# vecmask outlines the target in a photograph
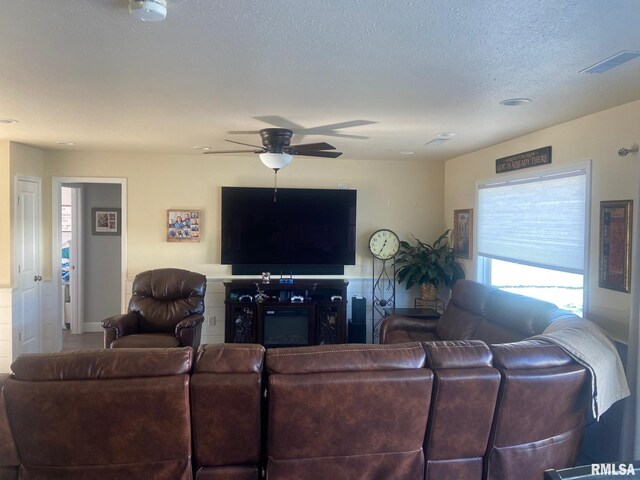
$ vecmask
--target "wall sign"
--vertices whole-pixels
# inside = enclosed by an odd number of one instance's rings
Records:
[[[548,164],[552,163],[551,150],[551,146],[547,146],[539,149],[533,150],[502,158],[496,160],[496,173],[502,173],[536,166]]]

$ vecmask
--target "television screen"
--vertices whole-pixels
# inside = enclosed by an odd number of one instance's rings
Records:
[[[274,202],[274,188],[222,187],[221,238],[221,263],[236,265],[246,264],[279,266],[284,269],[290,265],[355,265],[356,221],[356,190],[279,188]]]

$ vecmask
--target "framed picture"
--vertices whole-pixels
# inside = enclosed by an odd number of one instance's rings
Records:
[[[601,201],[600,206],[600,239],[599,262],[599,287],[630,293],[632,217],[633,200],[622,200],[620,201]]]
[[[453,250],[455,256],[468,259],[472,259],[473,244],[472,246],[473,224],[473,209],[461,209],[457,210],[454,210],[454,223],[452,244]]]
[[[167,241],[172,242],[199,242],[200,238],[202,215],[201,210],[184,209],[180,210],[167,210]]]
[[[97,208],[92,208],[92,235],[121,235],[121,208]]]

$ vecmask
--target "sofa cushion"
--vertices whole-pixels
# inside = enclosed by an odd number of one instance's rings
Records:
[[[269,372],[268,405],[268,453],[267,476],[270,480],[349,478],[423,478],[424,460],[422,448],[430,404],[433,373],[424,367],[425,354],[420,343],[391,345],[327,345],[315,347],[272,349],[267,351],[266,364]]]
[[[262,345],[250,344],[218,344],[201,346],[198,351],[191,380],[191,398],[194,457],[195,468],[199,470],[196,478],[228,480],[258,479],[258,466],[260,461],[261,439],[262,368],[265,349]]]
[[[7,380],[3,390],[10,424],[21,460],[20,479],[73,479],[142,478],[185,480],[191,478],[191,438],[188,371],[191,364],[191,349],[174,349],[170,352],[146,350],[111,350],[42,355],[35,359],[33,355],[18,357],[13,366],[16,376]],[[153,370],[169,372],[163,375]],[[42,369],[34,369],[39,362]]]
[[[473,338],[476,329],[479,322],[482,318],[479,314],[465,309],[454,303],[450,303],[442,315],[436,328],[436,332],[440,340],[468,340]]]
[[[522,335],[518,340],[542,333],[549,324],[558,319],[574,315],[563,310],[558,309],[554,304],[529,297],[505,291],[497,290],[488,297],[485,308],[485,317],[493,323],[507,328]]]

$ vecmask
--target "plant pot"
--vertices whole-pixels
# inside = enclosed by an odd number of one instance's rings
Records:
[[[420,285],[421,289],[421,299],[428,301],[435,301],[436,299],[436,295],[437,291],[435,286],[431,284],[422,284]]]

